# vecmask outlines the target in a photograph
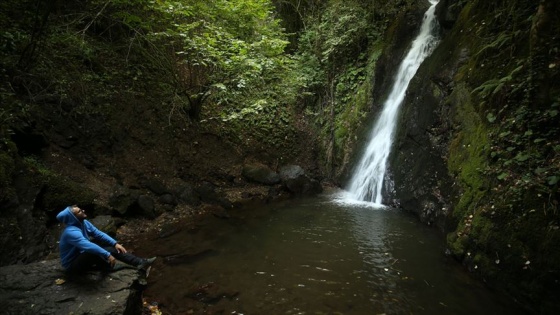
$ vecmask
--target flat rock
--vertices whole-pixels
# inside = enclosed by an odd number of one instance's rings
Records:
[[[132,267],[106,274],[98,272],[91,272],[83,276],[69,279],[62,269],[59,260],[49,260],[23,265],[11,265],[0,268],[0,314],[7,314],[101,314],[105,315],[140,314],[142,309],[142,292],[145,287],[145,281],[136,269]]]

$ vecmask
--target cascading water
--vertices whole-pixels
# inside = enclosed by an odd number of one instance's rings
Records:
[[[424,59],[432,53],[439,41],[435,35],[438,25],[434,15],[437,0],[430,0],[431,6],[425,13],[419,34],[413,42],[410,50],[405,58],[401,63],[389,96],[384,104],[383,109],[370,134],[370,141],[361,159],[354,172],[349,185],[347,199],[370,202],[381,205],[382,201],[382,190],[387,161],[391,148],[395,131],[399,108],[405,96],[408,85]]]

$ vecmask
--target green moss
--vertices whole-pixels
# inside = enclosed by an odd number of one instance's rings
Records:
[[[481,214],[473,216],[472,223],[472,234],[476,236],[479,243],[484,244],[489,244],[491,241],[493,231],[492,230],[494,226],[491,220],[490,220],[485,216]]]
[[[557,101],[552,91],[548,107],[536,108],[529,92],[533,83],[530,63],[529,38],[532,20],[530,16],[536,12],[536,6],[527,1],[495,2],[476,0],[468,3],[462,12],[451,37],[455,43],[445,43],[450,51],[456,46],[455,57],[460,50],[470,53],[454,76],[456,88],[448,100],[453,107],[456,128],[449,150],[448,170],[456,179],[459,189],[459,200],[453,212],[457,227],[446,239],[452,253],[472,268],[489,283],[508,291],[540,309],[542,314],[558,306],[542,306],[542,301],[556,301],[560,276],[560,217],[558,207],[558,185],[552,179],[558,172],[558,153],[553,148],[558,146]],[[558,75],[558,71],[550,70],[550,76]],[[557,49],[557,44],[552,44],[550,49]]]
[[[465,86],[459,84],[450,97],[451,102],[455,108],[455,112],[454,119],[460,128],[456,134],[450,145],[449,152],[448,167],[450,172],[457,180],[463,192],[455,209],[453,215],[458,219],[473,211],[477,204],[484,196],[488,188],[485,182],[484,170],[486,169],[487,165],[486,153],[489,147],[488,132],[472,103],[470,95]]]
[[[335,144],[337,147],[341,147],[348,134],[348,129],[343,126],[338,126],[335,131]]]
[[[484,278],[494,278],[499,271],[500,270],[496,267],[500,264],[497,264],[495,259],[490,258],[483,253],[478,253],[474,256],[472,264],[475,269],[481,273]]]
[[[449,98],[449,102],[454,110],[453,121],[458,127],[451,142],[449,149],[448,168],[450,173],[455,178],[461,192],[457,203],[453,211],[452,216],[457,223],[456,230],[448,234],[447,243],[453,255],[466,262],[471,268],[484,277],[493,277],[497,274],[496,257],[496,249],[506,245],[496,239],[496,228],[492,219],[487,216],[489,210],[486,199],[490,193],[486,171],[488,167],[489,131],[474,105],[469,90],[465,84],[459,84]]]
[[[63,207],[74,204],[79,204],[83,206],[90,205],[96,197],[96,193],[88,189],[82,185],[60,176],[48,176],[45,181],[45,186],[44,193],[41,200],[43,208],[52,211],[60,210]]]
[[[35,157],[33,156],[27,156],[23,160],[27,168],[33,170],[33,172],[37,173],[41,175],[41,177],[46,177],[51,175],[55,175],[51,172],[51,170],[46,167],[42,162]]]
[[[461,260],[462,260],[466,252],[468,240],[469,240],[467,235],[461,234],[456,233],[458,232],[452,232],[447,235],[447,243],[450,250],[453,255]]]

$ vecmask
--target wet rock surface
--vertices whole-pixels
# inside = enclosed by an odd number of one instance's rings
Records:
[[[58,260],[49,260],[23,265],[13,265],[0,268],[0,288],[1,314],[19,315],[30,314],[101,314],[105,315],[130,314],[140,314],[142,309],[142,293],[146,282],[136,269],[132,267],[106,274],[94,272],[78,277],[69,278],[63,271]]]
[[[289,192],[296,194],[310,195],[317,194],[322,192],[322,188],[319,182],[313,179],[306,175],[302,167],[298,165],[288,165],[281,168],[279,174],[283,184]]]
[[[399,127],[395,134],[394,149],[389,161],[391,178],[394,185],[387,194],[391,196],[391,205],[412,213],[416,214],[422,222],[444,229],[448,221],[448,216],[453,203],[454,184],[447,171],[447,152],[453,130],[453,123],[450,118],[453,114],[448,99],[454,88],[452,83],[453,77],[463,62],[463,54],[457,56],[449,55],[449,42],[441,41],[431,56],[424,61],[409,85],[398,123]],[[439,21],[446,19],[448,27],[452,26],[456,15],[454,9],[459,6],[459,1],[446,0],[440,2],[436,9],[439,13]]]

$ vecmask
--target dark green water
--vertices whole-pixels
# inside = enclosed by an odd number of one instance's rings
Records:
[[[337,204],[327,195],[317,198],[294,200],[253,210],[236,213],[229,219],[214,218],[164,238],[152,236],[141,244],[141,253],[156,254],[160,257],[153,268],[145,295],[148,301],[159,301],[161,310],[170,314],[440,314],[524,314],[513,302],[497,295],[472,278],[453,260],[445,256],[443,238],[438,232],[417,222],[415,218],[393,209],[379,209]]]

